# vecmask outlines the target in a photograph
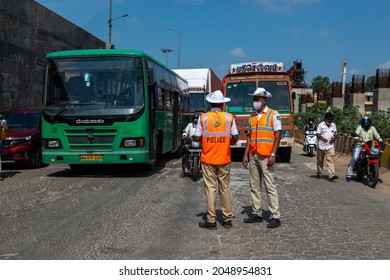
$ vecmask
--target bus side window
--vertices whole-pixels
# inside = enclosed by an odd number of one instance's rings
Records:
[[[157,108],[160,109],[164,109],[165,106],[164,101],[164,90],[160,88],[162,87],[157,87]]]

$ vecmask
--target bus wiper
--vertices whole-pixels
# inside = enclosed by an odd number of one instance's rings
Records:
[[[60,115],[65,112],[65,111],[74,107],[74,105],[68,105],[66,106],[51,118],[54,120]]]

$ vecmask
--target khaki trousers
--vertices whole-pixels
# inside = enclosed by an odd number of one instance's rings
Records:
[[[230,190],[230,164],[220,165],[213,165],[202,163],[202,170],[204,182],[205,195],[206,197],[208,211],[207,214],[207,222],[212,223],[216,222],[217,219],[216,214],[216,199],[217,187],[219,191],[221,209],[223,216],[223,220],[226,221],[232,220],[233,216],[232,211],[232,206]]]
[[[262,204],[261,200],[262,196],[262,186],[264,185],[267,194],[268,208],[272,214],[272,218],[278,219],[280,218],[279,205],[278,195],[272,172],[274,166],[269,167],[267,166],[268,158],[261,157],[257,153],[253,154],[249,154],[249,162],[250,184],[250,192],[252,199],[252,213],[262,217]]]
[[[322,176],[323,174],[323,169],[324,159],[324,157],[327,165],[328,173],[329,178],[330,178],[335,175],[334,160],[335,154],[335,150],[333,146],[331,149],[325,150],[317,149],[317,175]]]

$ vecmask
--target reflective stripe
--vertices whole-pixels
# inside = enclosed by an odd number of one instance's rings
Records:
[[[217,165],[226,164],[231,162],[230,155],[230,133],[233,120],[231,114],[224,112],[213,112],[213,111],[202,115],[200,120],[202,127],[202,147],[201,162],[203,163]]]
[[[267,109],[270,110],[266,113],[265,120],[263,114],[259,120],[256,115],[252,115],[249,120],[250,149],[250,153],[256,152],[262,156],[269,156],[272,151],[274,140],[274,133],[272,121],[273,116],[275,113],[275,111],[271,109]],[[256,117],[255,122],[252,118]]]
[[[207,137],[210,136],[224,136],[222,137],[229,136],[230,138],[230,126],[231,128],[230,121],[230,114],[226,113],[225,112],[226,118],[226,122],[225,124],[226,130],[222,132],[210,132],[208,128],[208,119],[207,114],[203,114],[204,118],[204,128],[203,135]]]

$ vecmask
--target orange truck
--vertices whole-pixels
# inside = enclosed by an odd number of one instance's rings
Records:
[[[292,91],[292,85],[289,74],[284,69],[283,62],[245,62],[245,63],[231,64],[229,72],[222,80],[222,91],[225,96],[232,99],[227,105],[227,111],[234,115],[239,133],[239,140],[236,144],[232,146],[232,149],[245,149],[247,139],[248,123],[250,115],[254,113],[252,97],[247,93],[253,93],[257,87],[262,87],[272,93],[272,97],[267,102],[267,106],[278,111],[281,116],[282,126],[282,137],[279,148],[276,156],[284,162],[290,162],[292,148],[294,144],[294,115],[293,100],[295,96]]]

